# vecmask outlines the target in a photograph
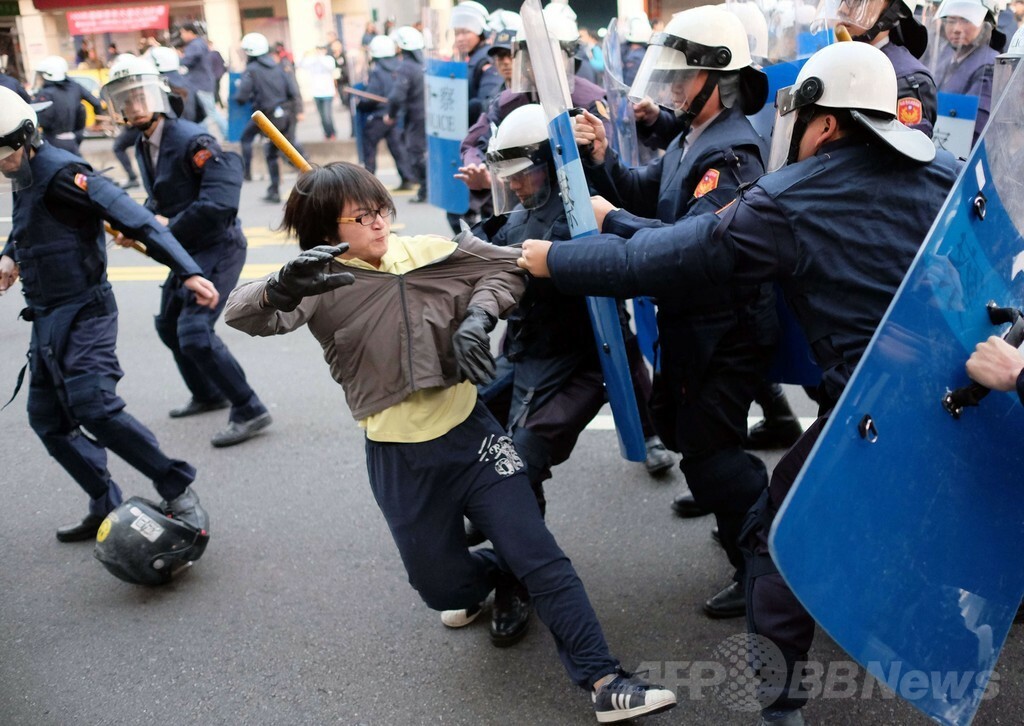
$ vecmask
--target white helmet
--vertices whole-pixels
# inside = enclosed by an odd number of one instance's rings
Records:
[[[166,114],[170,113],[170,105],[167,96],[169,88],[150,58],[137,56],[129,56],[117,61],[110,69],[109,82],[103,86],[101,94],[116,122],[141,128],[148,128],[160,113]]]
[[[941,18],[952,17],[961,17],[976,26],[980,26],[993,11],[991,7],[982,0],[944,0],[938,10],[937,17]]]
[[[393,31],[391,36],[398,48],[410,52],[424,49],[425,44],[423,34],[416,29],[410,26],[402,26]]]
[[[175,49],[164,46],[156,46],[149,49],[147,55],[160,73],[166,73],[178,71],[180,67],[180,57],[178,53]]]
[[[503,30],[510,30],[519,33],[523,32],[524,27],[520,14],[511,10],[498,9],[491,13],[488,19],[488,27],[492,32],[497,33]]]
[[[564,70],[570,91],[574,88],[575,79],[576,59],[580,38],[578,27],[575,20],[575,13],[566,5],[553,2],[543,8],[544,23],[552,42],[557,44],[561,52],[564,64]],[[531,62],[524,33],[519,33],[513,51],[513,70],[510,90],[517,93],[534,92],[536,88]]]
[[[62,56],[48,56],[38,62],[35,68],[35,72],[41,75],[46,81],[60,82],[66,80],[69,67],[67,62]]]
[[[776,101],[777,113],[767,171],[773,171],[795,160],[793,147],[801,140],[793,134],[803,108],[847,109],[856,121],[900,154],[919,162],[929,162],[935,157],[935,146],[925,134],[904,125],[897,120],[897,81],[892,64],[882,51],[867,43],[841,42],[825,47],[810,57],[800,71],[794,85],[779,90]]]
[[[624,40],[630,43],[645,44],[649,42],[653,32],[652,27],[647,17],[643,15],[630,17],[626,21],[626,30],[624,36]]]
[[[243,36],[240,44],[243,51],[247,56],[253,58],[262,56],[269,52],[269,43],[265,35],[261,33],[253,32]]]
[[[464,0],[452,9],[449,20],[449,27],[453,29],[463,28],[477,35],[482,36],[488,31],[488,19],[489,11],[480,3],[473,0]]]
[[[35,135],[38,121],[36,111],[14,91],[5,87],[0,87],[0,159],[4,159],[11,155],[31,141]]]
[[[538,104],[527,104],[514,110],[507,115],[492,136],[488,146],[487,163],[492,183],[492,195],[495,214],[505,214],[521,204],[525,209],[533,209],[545,205],[550,195],[550,170],[552,155],[546,116],[542,106]]]
[[[368,50],[371,57],[375,59],[389,58],[395,56],[397,52],[396,42],[389,37],[384,35],[376,35],[370,42],[368,46]]]
[[[751,58],[756,62],[761,62],[769,57],[769,42],[768,25],[763,12],[754,2],[744,2],[728,2],[723,5],[725,9],[738,17],[746,31]]]
[[[720,6],[701,6],[675,14],[663,31],[652,36],[629,93],[630,99],[637,103],[647,96],[659,105],[688,115],[691,120],[699,114],[717,84],[723,105],[730,108],[737,99],[747,115],[755,113],[762,107],[767,96],[768,84],[764,73],[753,66],[746,29],[738,17]],[[703,88],[696,90],[691,82],[701,70],[710,72]]]

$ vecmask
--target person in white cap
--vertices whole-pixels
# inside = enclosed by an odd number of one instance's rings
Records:
[[[810,57],[792,86],[779,90],[768,172],[716,213],[687,217],[675,224],[639,230],[628,240],[606,233],[570,242],[525,241],[520,265],[536,276],[551,277],[561,292],[621,297],[678,295],[679,291],[774,281],[780,286],[823,371],[820,416],[775,467],[769,488],[750,512],[756,523],[742,541],[748,555],[747,626],[776,645],[785,657],[790,677],[762,713],[762,723],[803,725],[800,709],[808,697],[794,673],[809,652],[815,625],[773,566],[766,544],[770,524],[867,346],[957,176],[958,163],[949,152],[937,151],[926,135],[897,121],[897,81],[892,65],[881,51],[865,43],[846,42],[827,46]],[[593,205],[601,228],[625,214],[597,197]]]

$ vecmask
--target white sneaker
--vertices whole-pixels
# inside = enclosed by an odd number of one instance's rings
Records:
[[[461,628],[470,624],[480,615],[483,610],[483,603],[472,608],[452,610],[446,610],[441,612],[441,620],[443,625],[450,628]]]

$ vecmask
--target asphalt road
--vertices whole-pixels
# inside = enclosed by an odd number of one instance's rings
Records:
[[[0,415],[4,444],[0,450],[0,526],[5,558],[0,570],[0,723],[7,725],[149,724],[594,724],[589,695],[568,682],[546,629],[535,619],[525,640],[509,650],[490,646],[485,618],[462,630],[447,630],[412,590],[366,481],[361,436],[323,362],[317,343],[303,331],[276,339],[251,339],[222,325],[221,334],[272,411],[275,424],[262,436],[232,449],[214,450],[207,440],[227,420],[223,412],[174,421],[166,413],[189,396],[153,327],[162,271],[133,251],[113,249],[109,261],[121,312],[119,355],[126,374],[118,389],[132,414],[152,428],[167,453],[190,460],[200,471],[195,487],[211,516],[211,543],[202,561],[166,588],[145,589],[117,581],[93,559],[91,543],[59,544],[53,529],[85,514],[84,494],[49,457],[26,423],[25,392]],[[667,507],[685,483],[678,470],[659,480],[619,457],[614,435],[601,418],[548,486],[548,523],[585,582],[613,650],[628,669],[642,667],[679,690],[679,707],[646,721],[652,724],[754,724],[757,713],[737,710],[728,638],[744,631],[743,620],[710,621],[699,611],[702,601],[726,584],[730,573],[724,556],[710,538],[711,519],[679,520]],[[819,635],[811,658],[820,665],[822,692],[805,710],[809,724],[918,724],[926,720],[855,669],[826,636]],[[280,208],[261,203],[262,183],[246,184],[241,215],[251,241],[248,275],[263,274],[289,258],[297,249],[271,230],[280,220]],[[978,724],[1023,724],[1021,632],[1014,630],[997,669],[997,693],[981,708]],[[15,319],[22,300],[14,294],[0,298],[0,390],[11,391],[28,343],[29,325]],[[445,232],[442,212],[409,204],[409,194],[397,196],[399,232]],[[110,467],[125,493],[153,497],[151,485],[114,456]],[[802,416],[814,415],[810,404],[798,389],[790,394]],[[1,197],[0,214],[10,214],[10,197]],[[390,187],[398,178],[384,172]]]

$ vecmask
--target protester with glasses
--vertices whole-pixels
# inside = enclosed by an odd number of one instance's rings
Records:
[[[478,613],[491,590],[515,587],[516,577],[525,585],[540,619],[551,629],[561,659],[574,683],[593,690],[597,719],[606,723],[673,707],[675,694],[624,673],[611,654],[579,577],[545,525],[520,458],[504,429],[477,398],[477,384],[490,382],[496,372],[488,334],[499,317],[513,310],[523,293],[526,281],[515,266],[520,250],[492,246],[464,232],[453,240],[431,235],[404,237],[390,233],[394,204],[381,182],[361,166],[337,161],[301,174],[286,204],[282,226],[297,237],[303,252],[269,277],[244,284],[232,292],[224,314],[228,324],[255,337],[287,333],[306,324],[321,345],[333,377],[343,387],[350,410],[366,433],[366,457],[370,486],[397,545],[411,583],[430,608]],[[489,534],[495,549],[468,550],[463,529],[464,512]]]

